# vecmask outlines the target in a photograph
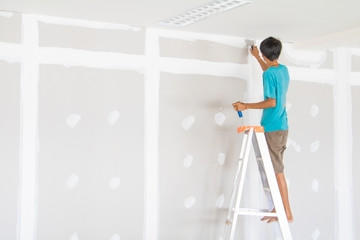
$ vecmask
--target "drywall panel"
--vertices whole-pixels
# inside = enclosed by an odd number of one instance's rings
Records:
[[[241,48],[235,47],[228,45],[204,40],[190,41],[168,38],[160,37],[160,57],[170,57],[179,58],[194,59],[210,61],[219,62],[247,63],[247,48]]]
[[[0,239],[16,240],[18,215],[19,173],[19,140],[20,132],[19,128],[20,124],[20,64],[10,64],[0,61],[0,70],[1,74],[0,83],[0,152],[0,227]]]
[[[144,95],[143,75],[136,72],[131,72],[115,70],[103,70],[75,67],[66,68],[62,66],[41,65],[40,71],[39,124],[38,196],[37,240],[44,240],[85,239],[89,240],[108,239],[141,239],[143,235],[144,185],[144,117],[143,111]]]
[[[46,47],[60,47],[81,49],[99,51],[106,51],[126,53],[137,54],[144,54],[145,31],[140,29],[136,31],[132,30],[106,29],[89,28],[78,26],[61,25],[39,22],[39,45]]]
[[[294,221],[291,225],[292,233],[295,239],[335,239],[335,223],[334,219],[335,215],[334,184],[334,158],[333,149],[334,145],[333,124],[333,90],[331,85],[308,83],[297,81],[291,81],[287,99],[288,103],[289,131],[288,148],[285,153],[285,173],[288,180],[290,201],[294,217]]]
[[[353,146],[353,157],[352,155],[353,163],[352,161],[353,167],[353,186],[354,201],[354,206],[355,214],[354,212],[355,219],[354,226],[359,226],[360,222],[360,190],[359,192],[360,186],[360,141],[360,110],[359,106],[360,100],[360,86],[355,86],[357,87],[352,87],[352,122]],[[360,231],[359,227],[355,227],[355,235],[358,239],[360,236]]]
[[[8,12],[1,12],[0,10],[0,42],[4,42],[19,43],[21,42],[21,15],[19,14]]]
[[[159,153],[160,157],[159,164],[160,196],[159,229],[159,239],[163,240],[192,239],[219,239],[223,232],[237,164],[237,158],[240,148],[242,138],[236,131],[237,126],[243,124],[243,121],[232,108],[231,103],[239,99],[246,88],[246,82],[241,79],[195,75],[177,75],[162,73],[160,83],[160,142]]]

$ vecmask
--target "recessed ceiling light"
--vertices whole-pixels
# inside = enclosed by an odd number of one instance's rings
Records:
[[[188,10],[188,11],[176,16],[168,18],[157,23],[161,25],[180,27],[188,25],[202,19],[220,12],[224,12],[242,5],[254,2],[251,0],[218,0],[213,2],[203,5],[199,7]]]

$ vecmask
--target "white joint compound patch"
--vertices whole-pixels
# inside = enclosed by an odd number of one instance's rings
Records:
[[[70,115],[66,118],[66,122],[69,127],[74,128],[79,122],[81,118],[81,115],[77,114],[72,114]]]
[[[319,190],[319,181],[317,179],[313,179],[311,188],[313,192],[318,192]]]
[[[319,113],[319,107],[318,106],[314,104],[314,105],[311,106],[311,115],[314,119]]]
[[[75,234],[74,232],[68,240],[79,240],[79,238],[77,232],[75,232]]]
[[[71,174],[68,178],[66,182],[66,186],[71,189],[75,188],[78,185],[79,181],[79,176],[78,176],[75,174]]]
[[[288,146],[286,147],[292,146],[296,152],[300,152],[301,150],[301,146],[291,139],[289,137],[286,145]]]
[[[217,160],[219,165],[224,165],[226,157],[225,153],[219,153],[218,155],[218,159]]]
[[[319,229],[317,229],[312,233],[311,238],[313,240],[317,240],[319,238],[320,234],[320,233]]]
[[[109,187],[114,190],[117,190],[115,189],[119,188],[120,184],[120,178],[116,177],[114,177],[110,179],[109,183]]]
[[[187,209],[189,209],[193,207],[196,202],[196,197],[192,196],[187,198],[184,200],[184,207]]]
[[[310,147],[310,151],[313,152],[319,151],[318,150],[320,146],[320,143],[318,139],[317,141],[313,142]]]
[[[188,168],[192,165],[194,157],[192,155],[188,154],[183,160],[183,164],[185,168]]]
[[[109,240],[120,240],[121,239],[119,235],[117,233],[113,235],[112,236]]]
[[[184,130],[188,130],[192,127],[195,122],[196,119],[195,118],[193,115],[190,115],[188,116],[182,120],[181,125]]]
[[[303,66],[312,67],[318,67],[322,65],[325,61],[327,57],[327,53],[325,50],[317,51],[298,50],[294,49],[293,45],[289,44],[283,44],[283,53],[286,57],[288,59],[293,63]]]
[[[112,125],[114,125],[116,123],[120,116],[120,113],[117,111],[115,110],[111,112],[108,116],[108,122]]]
[[[217,125],[222,126],[224,123],[226,119],[226,116],[222,113],[221,112],[217,113],[214,117],[214,120]]]
[[[216,205],[218,208],[222,208],[224,204],[225,199],[224,194],[221,194],[218,198],[216,204]]]

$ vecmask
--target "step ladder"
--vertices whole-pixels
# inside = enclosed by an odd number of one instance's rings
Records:
[[[275,174],[268,149],[263,127],[259,126],[242,126],[237,129],[238,133],[244,133],[235,180],[228,213],[225,225],[225,240],[234,240],[237,222],[239,215],[258,216],[264,216],[277,217],[279,223],[282,236],[284,240],[292,240],[292,236],[290,230],[288,221],[286,216],[277,182]],[[270,210],[241,208],[240,205],[244,184],[246,171],[248,164],[251,144],[253,147],[265,193],[276,210],[276,213],[272,212],[272,205]]]

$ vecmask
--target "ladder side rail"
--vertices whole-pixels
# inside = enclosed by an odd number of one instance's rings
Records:
[[[278,219],[284,240],[291,240],[292,238],[287,218],[285,212],[280,192],[275,175],[267,145],[266,139],[265,138],[264,133],[258,132],[256,135],[257,141],[261,155],[263,160],[265,171],[269,184],[273,200],[274,205],[278,216]]]
[[[244,134],[242,142],[241,150],[238,159],[238,163],[234,181],[234,184],[231,195],[231,200],[230,200],[228,212],[225,224],[225,232],[223,236],[227,239],[228,239],[229,229],[229,225],[231,225],[233,220],[233,217],[235,213],[234,208],[234,204],[235,196],[237,195],[239,183],[240,175],[241,170],[243,166],[244,155],[246,146],[247,144],[248,134]]]
[[[245,151],[249,136],[249,131],[246,131],[243,135],[243,140],[239,156],[239,159],[243,160],[244,158]]]
[[[240,153],[238,159],[238,164],[235,176],[234,184],[231,196],[227,217],[225,224],[224,239],[228,239],[229,235],[229,229],[230,229],[229,225],[231,225],[233,221],[233,218],[235,213],[234,208],[234,204],[235,196],[237,195],[239,183],[239,178],[241,170],[243,166],[244,155],[247,143],[248,138],[248,134],[244,132]]]
[[[237,189],[239,182],[239,178],[240,174],[243,164],[245,150],[247,143],[248,138],[248,134],[244,134],[242,144],[240,153],[238,159],[238,164],[235,176],[233,189],[232,191],[228,214],[227,219],[228,221],[230,218],[230,216],[233,211],[232,208],[233,210],[234,199],[236,195]]]
[[[239,209],[240,204],[242,196],[243,189],[247,167],[249,160],[249,156],[251,145],[251,140],[253,136],[255,130],[251,129],[250,130],[244,133],[244,135],[247,135],[246,142],[245,150],[243,156],[243,164],[238,187],[236,200],[235,207],[235,208],[231,210],[234,211],[230,235],[230,240],[233,240],[235,236],[236,225],[238,217],[238,214],[235,213],[237,209]]]

